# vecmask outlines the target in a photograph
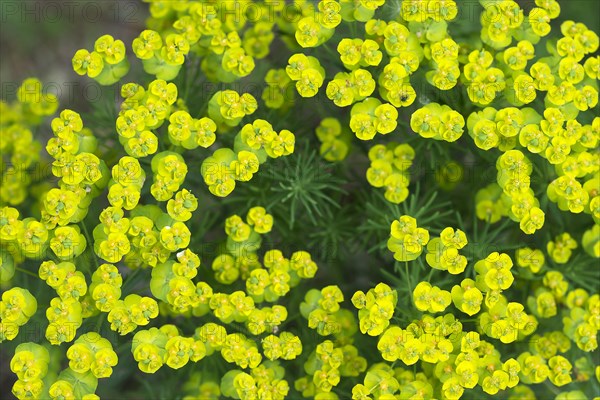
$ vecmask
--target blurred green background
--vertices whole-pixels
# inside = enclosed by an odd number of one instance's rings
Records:
[[[109,34],[124,41],[129,49],[131,41],[143,30],[148,13],[148,4],[138,0],[63,0],[59,1],[37,0],[0,0],[0,79],[2,84],[1,99],[10,100],[14,98],[16,88],[27,77],[38,77],[53,92],[59,96],[60,108],[73,107],[80,110],[85,107],[85,100],[97,96],[97,84],[86,77],[81,77],[72,70],[71,59],[76,50],[83,48],[93,49],[94,41],[103,34]]]

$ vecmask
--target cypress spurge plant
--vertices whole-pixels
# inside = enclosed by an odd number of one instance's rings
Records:
[[[515,0],[480,0],[475,17],[473,5],[449,0],[322,0],[318,2],[150,1],[147,24],[130,44],[106,34],[73,55],[73,71],[103,86],[102,101],[77,109],[63,109],[37,78],[23,81],[15,99],[1,102],[0,275],[0,347],[12,374],[12,394],[20,399],[174,398],[181,399],[280,399],[284,398],[349,399],[592,399],[600,392],[598,367],[600,220],[598,81],[600,74],[598,30],[560,17],[568,2],[536,0],[525,9]]]

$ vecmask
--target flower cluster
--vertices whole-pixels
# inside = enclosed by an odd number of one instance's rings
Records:
[[[282,112],[287,111],[294,102],[294,92],[291,85],[292,80],[290,78],[287,74],[285,69],[282,68],[278,69],[270,69],[265,76],[265,80],[266,86],[262,93],[261,99],[264,101],[266,107],[274,109],[278,109]]]
[[[2,293],[0,304],[0,343],[6,340],[13,340],[17,335],[19,331],[19,327],[25,325],[29,320],[37,311],[37,302],[34,296],[26,289],[18,287],[14,287]]]
[[[408,144],[391,143],[387,146],[381,145],[375,145],[369,150],[368,154],[370,161],[370,166],[366,172],[366,178],[370,185],[377,188],[385,188],[384,196],[389,202],[398,204],[403,202],[409,196],[409,191],[410,177],[409,170],[412,165],[415,154],[414,149]]]
[[[378,336],[389,326],[389,322],[393,315],[397,304],[397,292],[384,283],[380,283],[374,288],[369,290],[366,294],[362,291],[358,291],[353,295],[352,300],[353,305],[359,310],[358,314],[360,327],[361,332],[373,336]]]
[[[390,229],[390,237],[387,243],[388,249],[394,253],[394,258],[398,261],[405,262],[414,260],[422,254],[424,248],[429,243],[430,237],[428,230],[424,228],[418,227],[416,219],[408,215],[404,215],[392,222]]]
[[[48,351],[44,346],[33,343],[25,343],[18,345],[10,362],[10,368],[13,373],[16,374],[18,379],[13,386],[13,394],[19,398],[32,397],[40,398],[44,391],[44,385],[43,380],[47,374],[50,360],[50,355]]]
[[[149,324],[150,320],[158,316],[159,310],[156,300],[150,297],[143,297],[136,294],[130,294],[122,300],[118,300],[108,313],[107,319],[110,324],[112,330],[117,331],[121,336],[134,331],[139,326],[144,326]]]
[[[436,140],[443,140],[449,142],[453,142],[459,139],[462,135],[465,122],[461,114],[447,106],[434,103],[430,103],[419,109],[412,114],[410,123],[411,129],[424,138],[432,138]]]
[[[289,386],[286,380],[283,379],[284,371],[280,366],[276,365],[269,367],[262,365],[251,369],[250,374],[238,369],[231,370],[226,373],[221,381],[220,392],[225,396],[232,398],[247,399],[267,397],[276,400],[285,399],[289,391]]]
[[[502,70],[492,66],[494,59],[494,54],[484,49],[473,50],[468,56],[464,66],[461,78],[467,86],[467,94],[470,100],[475,104],[483,106],[489,105],[496,97],[500,93],[506,88],[505,76]],[[522,61],[523,57],[514,60],[510,59],[510,52],[508,52],[507,59],[512,65]],[[520,51],[517,55],[521,56]]]
[[[16,206],[24,202],[28,196],[28,190],[32,184],[40,181],[43,176],[38,176],[41,169],[35,168],[40,162],[40,154],[41,145],[39,141],[35,140],[33,132],[42,122],[44,117],[54,114],[58,107],[58,100],[55,95],[49,93],[39,80],[35,78],[30,78],[23,81],[17,90],[17,101],[10,103],[0,100],[0,130],[2,137],[0,144],[0,158],[2,162],[0,169],[1,184],[0,191],[0,204]]]
[[[302,393],[302,397],[328,398],[335,395],[334,389],[340,382],[342,377],[355,377],[363,373],[367,366],[366,360],[358,354],[357,348],[351,344],[339,346],[330,340],[325,340],[317,345],[313,352],[309,355],[308,359],[304,365],[304,371],[308,376],[299,379],[295,381],[295,389]]]
[[[347,157],[349,150],[349,137],[343,129],[339,120],[335,118],[326,118],[320,121],[319,125],[315,130],[315,134],[321,143],[320,150],[320,155],[326,160],[331,162],[338,161],[342,161]]]
[[[112,376],[112,367],[118,364],[118,356],[114,351],[110,342],[96,333],[87,333],[80,336],[69,348],[66,354],[69,361],[69,368],[73,371],[80,374],[84,374],[90,371],[97,378],[106,378]]]
[[[455,230],[451,227],[447,227],[442,230],[439,237],[431,239],[427,244],[427,250],[426,261],[432,268],[447,271],[451,274],[456,275],[464,272],[467,265],[467,258],[459,253],[459,250],[463,249],[468,243],[465,233],[459,229]]]
[[[390,104],[384,103],[383,105],[377,98],[369,97],[363,101],[354,105],[351,110],[350,128],[359,140],[370,140],[378,133],[385,135],[395,130],[397,126],[398,113],[396,108]]]
[[[203,358],[205,354],[205,349],[202,342],[194,339],[180,336],[176,327],[172,325],[166,325],[159,328],[154,328],[138,331],[134,336],[131,348],[134,359],[138,362],[138,366],[141,371],[147,373],[154,373],[165,364],[171,368],[178,369],[182,367],[190,361],[197,361]]]
[[[304,318],[308,319],[308,325],[311,329],[315,329],[319,335],[324,336],[340,333],[342,326],[343,312],[339,303],[344,302],[344,297],[339,287],[335,285],[331,285],[320,289],[322,290],[314,289],[309,290],[306,294],[304,300],[300,305],[300,312]]]
[[[296,89],[299,95],[303,97],[314,97],[318,92],[324,81],[325,75],[325,71],[317,58],[300,53],[298,53],[291,56],[285,69],[287,75],[295,84]]]
[[[172,107],[177,100],[178,92],[177,86],[160,79],[149,82],[147,89],[137,83],[128,83],[122,86],[121,93],[123,100],[116,122],[116,130],[119,136],[119,141],[128,155],[135,158],[142,158],[156,153],[158,146],[158,139],[153,130],[159,128],[168,118],[170,123],[168,130],[178,132],[169,136],[170,140],[172,135],[176,138],[187,136],[193,138],[186,143],[194,143],[195,135],[191,132],[196,132],[197,128],[190,120],[188,127],[189,131],[177,125],[178,120],[170,119]]]
[[[251,180],[254,174],[258,172],[260,164],[266,162],[268,158],[276,158],[289,155],[294,151],[295,139],[294,134],[288,130],[284,129],[277,133],[269,122],[262,119],[258,119],[251,123],[245,124],[235,137],[233,150],[229,148],[221,148],[217,150],[203,161],[201,171],[204,181],[213,195],[226,198],[234,189],[237,181],[244,182]],[[240,120],[243,115],[243,110],[241,115],[235,119]]]
[[[78,50],[73,57],[72,62],[73,70],[80,75],[86,75],[95,80],[102,85],[111,85],[117,82],[129,72],[129,63],[126,56],[126,51],[125,44],[120,40],[115,40],[113,36],[109,35],[103,35],[95,41],[92,53],[85,49]]]
[[[111,264],[101,264],[92,275],[92,280],[88,291],[97,309],[102,312],[109,312],[115,307],[121,296],[121,288],[123,281],[123,279],[117,268]]]

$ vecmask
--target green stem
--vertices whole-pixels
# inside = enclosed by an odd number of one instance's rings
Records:
[[[412,300],[412,286],[410,277],[408,269],[408,262],[405,262],[405,271],[409,293],[411,296],[411,302]]]
[[[96,332],[100,334],[101,334],[101,331],[104,320],[106,316],[106,314],[102,313],[98,318],[98,320],[96,324],[95,331]]]
[[[81,227],[85,237],[86,238],[87,246],[90,256],[95,267],[97,270],[99,266],[93,248],[93,241],[85,224],[82,220],[79,224]]]
[[[36,274],[32,272],[19,267],[15,267],[15,270],[26,274],[32,276],[36,278],[38,278],[40,277]]]

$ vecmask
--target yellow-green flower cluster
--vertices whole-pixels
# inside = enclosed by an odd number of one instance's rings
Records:
[[[183,183],[188,172],[188,168],[184,159],[179,153],[168,151],[164,151],[154,155],[151,163],[153,175],[153,181],[150,190],[155,199],[159,201],[166,201],[172,198]]]
[[[293,54],[289,59],[285,70],[288,77],[295,82],[296,89],[299,95],[306,98],[313,97],[317,94],[325,79],[325,71],[318,59],[312,56],[307,56],[301,53]]]
[[[426,77],[429,83],[440,90],[449,90],[453,88],[457,85],[460,75],[459,63],[458,59],[459,45],[452,39],[448,37],[442,40],[431,43],[428,49],[425,53],[426,57],[430,59],[433,70],[426,73]]]
[[[364,69],[355,69],[348,73],[344,72],[340,72],[336,74],[334,79],[329,82],[326,89],[326,95],[331,100],[339,107],[344,107],[365,99],[372,94],[375,88],[376,84],[370,72]],[[368,111],[366,109],[362,111]]]
[[[96,391],[98,384],[98,379],[90,372],[84,374],[76,372],[68,368],[59,373],[53,384],[49,387],[48,392],[49,398],[56,400],[68,398],[80,398],[83,400],[98,400],[101,398],[93,392]]]
[[[344,65],[345,68],[352,71],[361,67],[378,66],[383,58],[383,55],[379,48],[379,44],[375,41],[371,39],[363,40],[359,38],[354,39],[344,38],[338,43],[337,50],[340,55],[340,59]]]
[[[76,52],[72,59],[73,70],[79,75],[86,75],[95,80],[102,85],[111,85],[117,82],[129,72],[129,63],[126,56],[126,49],[123,41],[116,39],[110,35],[103,35],[95,41],[94,48],[92,52],[85,49],[81,49]]]
[[[173,141],[172,136],[186,142],[186,148],[194,148],[195,144],[202,145],[205,139],[204,134],[210,137],[210,133],[200,132],[201,128],[196,120],[188,121],[187,130],[177,124],[177,117],[170,118],[173,106],[177,100],[178,87],[161,79],[157,79],[150,82],[147,89],[137,83],[127,83],[121,87],[121,95],[124,99],[118,116],[116,120],[116,130],[119,135],[119,141],[128,155],[137,158],[142,158],[156,153],[158,146],[158,138],[153,131],[161,127],[168,118],[170,123],[169,128],[169,139]],[[176,141],[177,144],[183,144]]]
[[[490,107],[486,107],[482,111],[471,113],[467,119],[467,125],[469,134],[473,139],[477,147],[483,150],[489,150],[493,148],[498,148],[502,151],[507,151],[515,148],[518,143],[535,153],[542,151],[537,148],[531,147],[538,145],[539,139],[543,140],[545,137],[535,123],[539,122],[541,118],[536,111],[530,108],[519,109],[515,107],[508,107],[500,110]]]
[[[18,287],[14,287],[3,292],[0,302],[0,343],[7,340],[13,340],[17,335],[20,327],[26,324],[29,320],[37,311],[37,302],[35,297],[26,289]]]
[[[492,307],[487,307],[487,311],[482,312],[479,316],[479,323],[481,324],[483,332],[488,336],[492,338],[498,339],[503,343],[511,343],[531,334],[537,327],[537,320],[533,317],[525,313],[523,304],[515,302],[507,302],[504,297],[501,297]]]
[[[550,25],[551,19],[557,18],[560,12],[560,7],[556,1],[548,1],[536,0],[537,7],[532,8],[526,18],[523,11],[517,2],[510,0],[504,0],[494,3],[494,7],[487,7],[481,16],[481,21],[482,27],[481,34],[481,38],[484,43],[495,49],[500,49],[508,46],[512,42],[513,38],[518,38],[526,35],[536,42],[542,37],[547,35],[550,31]],[[484,4],[488,5],[492,2],[483,2]]]
[[[373,97],[369,97],[363,101],[354,105],[351,110],[350,128],[359,140],[371,140],[378,133],[385,135],[395,130],[397,126],[398,113],[396,108],[390,104],[382,103],[377,99]]]
[[[215,121],[220,130],[226,131],[234,127],[238,126],[243,117],[253,114],[257,110],[258,106],[257,100],[251,94],[247,93],[241,94],[234,90],[223,90],[215,93],[211,98],[208,105],[208,116]]]
[[[121,336],[134,331],[139,326],[144,326],[149,324],[150,320],[158,316],[159,312],[158,303],[153,298],[142,296],[135,294],[130,294],[122,300],[117,300],[115,304],[108,313],[107,319],[110,324],[112,330],[117,331]]]
[[[293,152],[295,141],[294,134],[284,129],[278,134],[267,121],[259,119],[250,124],[245,124],[236,136],[234,149],[222,148],[215,151],[212,156],[205,159],[202,165],[201,173],[211,193],[220,197],[224,197],[230,194],[234,189],[237,181],[243,182],[251,180],[253,175],[259,170],[259,165],[269,158],[276,158],[289,155]]]
[[[445,105],[440,105],[436,103],[430,103],[425,106],[417,110],[412,114],[410,124],[412,130],[424,138],[432,138],[436,140],[443,140],[449,142],[453,142],[459,139],[462,135],[464,131],[465,121],[461,114]]]
[[[452,0],[435,0],[426,2],[418,0],[407,0],[402,2],[401,15],[404,20],[411,22],[421,23],[425,22],[438,23],[444,21],[450,21],[457,17],[458,9],[456,2]]]
[[[427,250],[426,261],[432,268],[447,271],[451,274],[456,275],[464,272],[467,265],[467,258],[459,253],[459,250],[463,249],[468,243],[465,233],[459,229],[454,230],[454,228],[448,227],[442,230],[439,238],[433,238],[427,244]]]
[[[191,35],[184,35],[177,33],[170,33],[163,36],[154,30],[144,30],[140,34],[132,43],[132,48],[134,53],[142,62],[144,69],[148,74],[155,75],[157,79],[171,80],[175,78],[180,71],[186,57],[190,51],[190,43]]]
[[[27,79],[17,91],[17,103],[0,102],[2,181],[0,192],[0,341],[13,340],[27,321],[38,321],[37,306],[45,303],[47,347],[29,342],[18,346],[9,367],[19,378],[12,388],[17,398],[95,399],[99,379],[110,377],[120,358],[133,358],[143,373],[155,373],[164,365],[184,372],[183,398],[281,399],[298,395],[320,399],[453,399],[496,395],[515,400],[553,392],[558,400],[588,397],[594,372],[600,316],[600,297],[589,289],[589,258],[600,256],[600,209],[599,158],[600,118],[592,114],[598,105],[599,36],[583,24],[567,21],[560,26],[562,37],[544,39],[561,10],[556,0],[536,0],[527,13],[513,0],[482,0],[481,35],[475,38],[452,22],[463,4],[450,0],[400,0],[397,5],[380,0],[332,0],[283,2],[150,0],[150,18],[130,47],[151,79],[122,84],[113,134],[98,126],[97,139],[76,111],[64,110],[49,124],[54,136],[45,145],[57,184],[51,188],[30,172],[41,165],[34,133],[56,109],[56,96],[45,93],[38,79]],[[366,178],[371,187],[382,188],[390,210],[378,208],[378,197],[364,196],[380,217],[395,215],[387,245],[398,267],[405,263],[404,279],[372,284],[351,296],[359,318],[344,303],[346,286],[325,284],[302,291],[299,286],[318,272],[316,263],[307,251],[285,252],[265,244],[275,216],[296,191],[264,207],[254,207],[258,199],[234,197],[224,220],[225,236],[209,254],[212,262],[201,264],[202,232],[213,238],[212,205],[196,187],[198,169],[212,196],[228,197],[239,182],[249,182],[267,160],[293,154],[297,136],[314,129],[322,157],[329,162],[352,160],[351,172],[369,158]],[[409,196],[410,166],[426,147],[440,171],[483,160],[496,162],[497,180],[476,192],[474,208],[463,202],[455,216],[446,200],[458,186],[468,200],[472,188],[466,180],[450,182],[434,177],[443,193],[418,185],[413,200],[399,207]],[[96,41],[93,51],[79,50],[71,60],[75,72],[109,86],[117,83],[130,71],[124,43],[107,34]],[[134,332],[130,355],[123,355],[122,347],[87,328],[101,332],[105,319],[120,336]],[[29,264],[39,265],[38,275],[57,295],[32,296]],[[491,226],[504,216],[518,223],[533,242],[514,246],[516,225]],[[282,63],[269,64],[271,48],[280,53],[277,36],[290,50]],[[374,229],[382,226],[369,215],[365,242],[380,236]],[[336,222],[328,232],[298,232],[309,240],[338,233]],[[389,141],[408,121],[416,136]],[[303,125],[305,106],[319,115],[317,126]],[[471,251],[488,244],[499,245],[488,257],[474,256]],[[273,239],[295,238],[295,233],[278,226]],[[265,82],[258,90],[240,90],[236,83]],[[324,84],[329,102],[321,108],[316,97]],[[198,76],[218,84],[198,90]],[[581,215],[565,226],[562,211]],[[468,132],[475,146],[464,146],[465,117]],[[106,194],[105,209],[95,207],[99,194]],[[239,196],[268,195],[252,188]],[[72,342],[61,360],[59,345]],[[280,122],[299,124],[285,130]],[[122,148],[111,148],[117,137]],[[150,275],[149,287],[139,286]]]
[[[467,94],[470,100],[475,104],[482,106],[488,105],[496,98],[497,94],[505,90],[506,85],[504,72],[500,69],[492,66],[494,59],[494,54],[484,49],[470,51],[460,78],[467,88]]]
[[[97,378],[106,378],[112,376],[112,367],[117,365],[118,359],[117,355],[114,351],[110,342],[96,333],[86,333],[78,338],[69,348],[66,354],[69,361],[69,368],[73,371],[82,374],[86,374],[89,370]]]
[[[171,80],[177,76],[186,58],[195,55],[203,56],[201,67],[204,74],[214,81],[230,82],[246,76],[254,70],[256,60],[266,57],[270,51],[270,45],[274,38],[275,22],[284,30],[295,31],[302,17],[291,19],[281,15],[288,11],[283,4],[264,4],[245,1],[235,5],[227,2],[217,2],[208,4],[187,1],[175,4],[150,5],[151,16],[147,22],[147,27],[133,43],[133,51],[143,62],[146,72]],[[309,18],[301,23],[306,27],[307,40],[312,40],[310,36],[315,25],[315,20]],[[307,17],[314,8],[303,7]],[[329,14],[325,10],[330,7],[323,7],[323,18]],[[247,30],[242,29],[250,23]]]
[[[384,398],[392,396],[399,395],[400,384],[393,369],[385,363],[379,363],[371,366],[368,370],[364,378],[363,383],[356,384],[352,390],[352,399],[358,399],[363,400],[375,398]],[[429,387],[412,386],[412,387],[421,389],[420,394],[426,394],[423,392],[430,392]],[[420,381],[414,381],[415,384]],[[425,380],[424,384],[427,385]]]
[[[264,256],[263,263],[264,268],[259,265],[254,268],[250,265],[251,270],[246,273],[246,291],[253,297],[256,302],[275,302],[281,297],[285,296],[291,289],[299,284],[301,279],[308,279],[313,278],[317,270],[317,266],[311,258],[310,254],[304,251],[300,251],[293,253],[290,259],[285,258],[280,250],[273,249],[266,252]]]
[[[33,343],[22,343],[16,347],[15,352],[10,362],[10,368],[13,373],[17,375],[18,380],[13,384],[12,393],[19,398],[40,398],[47,389],[43,380],[46,376],[48,372],[48,365],[50,362],[50,355],[47,349],[43,346]]]
[[[373,16],[378,8],[382,7],[386,3],[382,0],[360,0],[355,2],[348,0],[341,0],[339,4],[341,7],[340,13],[343,20],[348,22],[359,21],[364,22],[370,20]],[[328,1],[328,3],[336,3],[333,1]]]
[[[563,233],[555,238],[555,240],[548,242],[547,247],[547,251],[550,257],[555,263],[560,264],[564,264],[568,262],[572,254],[572,250],[577,248],[577,242],[571,237],[569,233]]]
[[[263,353],[266,358],[270,360],[278,360],[276,359],[291,360],[296,359],[302,352],[302,344],[299,337],[289,332],[283,331],[278,336],[271,334],[262,339],[262,343]]]
[[[89,129],[84,127],[82,119],[77,112],[70,110],[63,110],[58,117],[53,119],[51,125],[54,137],[49,140],[46,146],[47,153],[54,158],[52,165],[52,174],[59,179],[59,188],[50,189],[43,198],[42,221],[47,229],[52,230],[58,225],[62,226],[82,221],[85,217],[92,200],[100,194],[108,182],[109,172],[106,163],[94,154],[97,149],[97,140]],[[71,239],[76,239],[79,233],[71,230]],[[67,256],[70,249],[65,249]]]
[[[39,80],[35,78],[25,79],[17,90],[17,101],[10,103],[0,100],[0,135],[2,139],[0,143],[0,159],[2,163],[0,167],[1,182],[0,191],[0,205],[7,205],[16,206],[22,203],[26,199],[31,184],[43,177],[39,176],[42,169],[38,168],[40,160],[39,154],[41,147],[39,142],[34,139],[33,130],[40,125],[44,117],[54,114],[58,106],[58,101],[55,95],[48,93]]]
[[[55,290],[61,299],[66,300],[70,299],[77,300],[82,297],[87,293],[88,289],[84,274],[80,271],[77,271],[74,263],[66,261],[61,262],[57,264],[52,261],[43,261],[39,268],[38,274],[41,279],[45,280],[47,284]]]
[[[539,335],[537,334],[532,336],[532,340],[530,344],[530,351],[534,354],[538,354],[547,359],[549,359],[555,356],[559,353],[565,353],[569,351],[571,347],[571,343],[568,337],[562,331],[550,331],[552,332],[547,332],[543,335]]]
[[[262,362],[262,356],[258,349],[257,343],[251,338],[246,337],[243,333],[230,333],[225,338],[221,350],[221,355],[226,362],[233,363],[242,368],[255,368]]]
[[[212,295],[212,288],[204,282],[199,282],[195,284],[192,280],[197,274],[198,267],[200,266],[200,258],[188,249],[177,253],[177,261],[170,260],[160,263],[153,268],[150,286],[153,295],[160,300],[170,305],[174,311],[180,313],[188,311],[189,308],[200,307],[202,304],[207,305],[209,300]]]
[[[94,251],[97,256],[110,263],[115,263],[121,261],[123,257],[129,253],[131,249],[131,244],[127,236],[127,233],[130,227],[130,222],[129,218],[124,217],[124,211],[120,208],[109,206],[102,211],[99,217],[100,223],[95,228],[93,232],[94,242]]]
[[[59,345],[65,342],[70,342],[74,340],[78,330],[81,326],[83,322],[83,313],[82,304],[76,299],[72,297],[63,298],[59,297],[54,297],[50,302],[49,306],[46,310],[46,316],[48,323],[45,334],[46,339],[53,345]]]
[[[455,348],[453,342],[462,330],[462,325],[450,314],[434,318],[426,314],[422,318],[411,323],[404,329],[396,325],[391,325],[380,337],[377,346],[384,360],[392,362],[400,359],[405,365],[412,365],[421,360],[428,363],[435,363],[447,361]]]
[[[443,312],[451,304],[452,300],[451,293],[436,286],[432,286],[429,282],[422,281],[415,287],[412,294],[415,307],[420,311],[432,313]]]
[[[342,20],[342,6],[336,0],[321,0],[318,4],[316,10],[313,10],[314,5],[307,2],[307,6],[303,11],[303,18],[299,19],[295,25],[295,38],[298,44],[304,48],[316,47],[322,44],[330,38],[333,34],[336,26],[340,24]]]
[[[511,271],[513,266],[513,262],[509,255],[504,253],[493,252],[484,259],[476,262],[474,268],[477,274],[476,279],[477,286],[482,292],[486,293],[486,305],[493,305],[500,299],[499,295],[503,291],[508,289],[514,283],[514,277]]]
[[[9,282],[14,277],[16,264],[24,259],[24,256],[19,249],[17,238],[17,234],[21,231],[24,222],[19,219],[20,214],[18,210],[12,207],[5,206],[0,209],[0,283]]]
[[[387,243],[388,249],[394,253],[394,258],[398,261],[405,262],[414,260],[422,254],[423,250],[428,243],[430,238],[428,230],[424,228],[418,227],[416,219],[407,215],[401,215],[399,219],[392,222],[390,230],[390,237]]]
[[[61,262],[57,264],[52,261],[45,261],[41,263],[38,274],[41,279],[45,280],[48,285],[54,289],[59,296],[52,299],[49,306],[46,310],[46,314],[49,324],[46,330],[46,337],[51,344],[56,345],[66,342],[72,341],[75,337],[77,329],[82,325],[84,318],[91,316],[94,312],[87,309],[92,307],[86,307],[85,311],[83,307],[87,304],[83,299],[88,291],[87,283],[84,275],[81,271],[77,271],[74,263],[66,261]]]
[[[516,249],[515,255],[515,259],[518,266],[522,268],[526,268],[534,274],[538,273],[545,265],[545,257],[542,251],[538,249],[532,249],[527,247]]]
[[[535,60],[535,44],[550,31],[549,21],[559,16],[560,8],[557,2],[539,0],[526,18],[516,2],[505,0],[487,8],[482,17],[482,40],[497,50],[498,68],[493,67],[494,53],[476,50],[470,53],[464,69],[464,79],[469,83],[468,94],[473,102],[487,106],[495,97],[495,93],[504,90],[506,99],[517,107],[533,102],[538,92],[545,92],[543,116],[532,108],[509,107],[498,110],[489,107],[468,117],[467,123],[470,134],[479,148],[486,150],[497,147],[505,153],[520,147],[542,157],[553,166],[558,176],[547,187],[548,198],[559,205],[562,211],[594,213],[595,183],[591,183],[597,171],[596,156],[588,151],[596,146],[597,138],[595,131],[596,118],[588,125],[584,125],[576,119],[580,113],[596,106],[598,102],[595,66],[596,58],[590,57],[583,61],[584,57],[598,49],[599,37],[583,24],[567,21],[561,25],[562,37],[548,46],[550,57],[539,59],[528,66],[529,61]],[[490,187],[487,194],[481,192],[478,201],[478,216],[483,219],[498,220],[500,215],[507,215],[520,222],[522,230],[530,234],[543,226],[544,214],[530,189],[518,196],[506,192],[506,187],[501,184],[508,198],[504,199],[505,206],[498,206],[496,190]],[[489,74],[491,78],[486,85],[482,79]],[[528,178],[518,179],[527,186]],[[510,48],[513,38],[519,41]],[[493,15],[495,23],[489,20]],[[577,178],[585,180],[584,185]]]
[[[324,336],[340,333],[341,329],[342,310],[339,303],[344,301],[343,293],[337,285],[332,285],[324,287],[320,290],[316,289],[310,289],[306,294],[303,301],[300,305],[300,312],[304,318],[308,319],[308,325],[311,329],[315,329],[319,335]]]
[[[358,355],[358,350],[355,346],[348,344],[349,345],[340,346],[330,340],[325,340],[317,345],[315,349],[309,356],[304,365],[304,371],[308,376],[297,379],[294,385],[296,390],[302,393],[302,397],[324,398],[322,399],[338,398],[332,390],[340,383],[342,377],[354,377],[358,376],[365,371],[367,364],[366,360],[362,357]]]
[[[379,336],[389,325],[389,321],[393,316],[397,303],[398,298],[397,291],[390,288],[387,284],[380,283],[365,294],[363,291],[356,291],[351,300],[354,306],[359,310],[358,314],[360,330],[363,334],[367,334],[371,336]]]
[[[600,298],[597,293],[588,297],[586,301],[579,304],[574,304],[569,306],[569,310],[564,314],[563,321],[564,326],[562,331],[573,341],[574,341],[578,348],[586,352],[590,352],[595,351],[598,347],[597,335],[600,328],[600,319],[597,314],[600,310]]]
[[[595,199],[596,195],[591,198],[590,193],[594,195],[597,191],[595,188],[599,175],[597,170],[594,166],[594,173],[584,185],[571,176],[563,175],[548,184],[547,193],[549,199],[557,204],[561,210],[577,214],[589,209],[595,219],[597,219],[599,199]]]
[[[365,27],[367,34],[373,37],[376,42],[383,43],[385,51],[389,57],[389,61],[384,67],[378,79],[379,93],[382,98],[398,108],[410,106],[416,99],[416,92],[410,81],[410,77],[418,68],[424,57],[423,50],[416,33],[403,24],[395,21],[387,22],[373,19],[374,24],[367,23]]]
[[[338,161],[342,161],[347,157],[350,147],[350,135],[343,129],[339,120],[335,118],[329,117],[320,121],[319,126],[315,129],[315,133],[321,144],[319,152],[325,160],[333,162]]]
[[[220,388],[220,392],[225,396],[237,399],[241,399],[270,398],[276,400],[285,399],[289,392],[289,384],[284,378],[285,369],[274,362],[270,364],[263,364],[251,369],[249,374],[238,369],[228,371],[222,378]]]
[[[164,325],[159,328],[154,328],[139,331],[134,335],[132,343],[131,351],[141,371],[147,373],[154,373],[165,364],[172,369],[179,369],[186,365],[189,361],[196,362],[204,358],[206,354],[206,349],[202,341],[191,337],[180,336],[177,328],[173,325]]]
[[[112,178],[108,184],[109,189],[107,197],[111,206],[118,208],[122,208],[126,210],[131,210],[137,206],[140,198],[140,191],[146,178],[145,173],[137,159],[129,156],[123,156],[112,169]]]
[[[497,160],[496,167],[498,171],[497,178],[498,183],[502,190],[506,200],[505,202],[508,216],[513,220],[520,223],[520,229],[525,233],[531,235],[537,230],[543,227],[545,219],[545,213],[539,207],[539,202],[530,186],[530,176],[532,172],[532,165],[529,159],[519,150],[510,150],[501,155]]]
[[[279,69],[270,69],[265,76],[265,80],[266,86],[263,90],[261,98],[264,102],[266,107],[273,109],[277,109],[283,112],[288,110],[294,103],[294,92],[291,83],[292,81],[287,74],[285,69],[281,68]]]
[[[110,312],[117,304],[121,297],[121,288],[123,281],[122,277],[117,267],[111,264],[102,264],[96,269],[92,275],[92,281],[89,287],[88,293],[90,294],[96,308],[102,312]]]
[[[279,331],[279,327],[288,317],[288,312],[286,307],[281,305],[274,305],[271,307],[256,307],[252,309],[244,323],[249,332],[254,335],[260,335],[267,332],[273,332],[275,333]],[[281,342],[282,346],[282,350],[295,352],[299,350],[298,345],[292,337],[292,343],[289,343],[289,347]],[[280,341],[284,338],[288,338],[288,334],[281,336]]]
[[[452,287],[451,294],[452,301],[455,307],[462,312],[470,316],[477,314],[481,310],[481,306],[483,301],[483,295],[481,291],[477,286],[475,281],[471,279],[465,279],[461,281],[460,285],[456,285]]]
[[[377,188],[385,188],[384,196],[389,202],[397,204],[401,203],[408,197],[409,193],[408,187],[410,183],[410,179],[409,170],[412,165],[415,155],[415,151],[410,145],[405,143],[401,144],[391,142],[387,145],[376,145],[371,148],[368,153],[370,161],[370,166],[366,172],[366,178],[370,185]]]
[[[215,316],[224,323],[239,322],[244,322],[248,320],[252,312],[255,308],[255,303],[251,296],[247,295],[244,291],[239,290],[230,294],[222,293],[215,293],[210,297],[209,304],[210,309]]]

